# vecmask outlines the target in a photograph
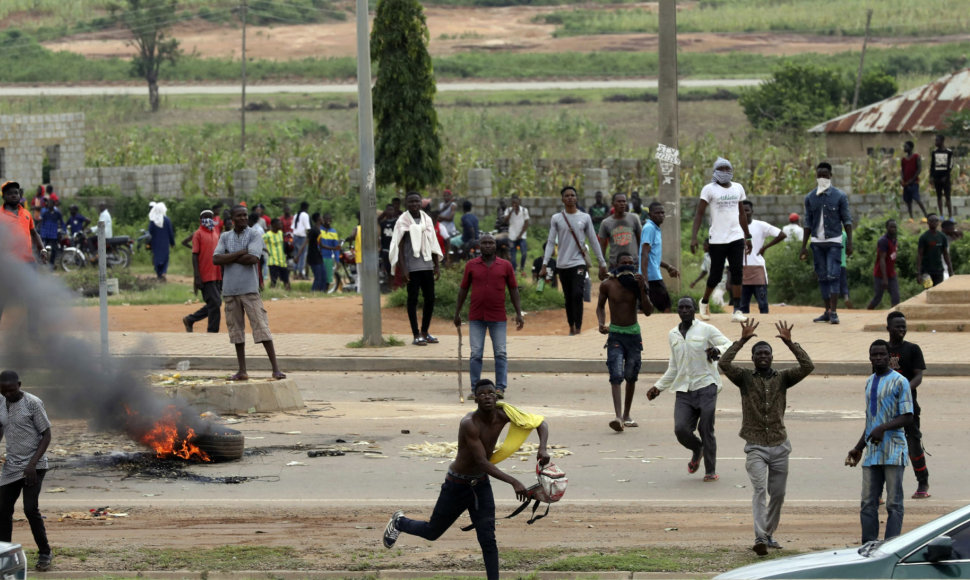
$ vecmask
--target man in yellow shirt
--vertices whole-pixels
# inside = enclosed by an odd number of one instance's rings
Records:
[[[284,247],[284,237],[282,229],[282,225],[279,218],[274,218],[271,222],[271,231],[264,234],[263,239],[268,256],[267,263],[269,268],[271,280],[271,287],[276,287],[278,280],[282,280],[284,287],[287,291],[291,290],[286,255]]]

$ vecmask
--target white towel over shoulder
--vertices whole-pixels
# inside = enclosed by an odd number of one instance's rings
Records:
[[[438,255],[440,259],[444,257],[438,242],[432,219],[424,212],[420,211],[420,221],[416,221],[406,210],[398,219],[395,225],[389,250],[389,258],[391,265],[391,274],[395,273],[400,253],[399,249],[405,234],[409,237],[414,258],[420,257],[424,260],[431,261],[434,255]]]

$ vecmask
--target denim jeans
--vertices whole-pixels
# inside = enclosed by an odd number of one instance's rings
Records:
[[[321,263],[308,265],[313,275],[313,280],[311,288],[311,291],[322,292],[327,290],[328,283],[324,268],[324,264],[321,260]]]
[[[487,330],[492,342],[495,365],[495,383],[498,390],[504,391],[507,386],[507,358],[506,345],[507,321],[491,322],[472,319],[469,323],[470,357],[469,363],[471,386],[475,385],[481,377],[483,362],[484,343]]]
[[[746,314],[749,313],[751,297],[754,296],[757,302],[760,314],[765,314],[769,313],[769,308],[767,294],[767,285],[743,285],[742,288],[740,303],[740,311]]]
[[[524,271],[528,248],[527,239],[521,238],[510,243],[510,260],[514,269]],[[516,256],[517,258],[517,249],[521,249],[521,264],[517,265]]]
[[[433,541],[440,537],[457,519],[467,509],[477,535],[482,552],[488,580],[499,579],[499,561],[497,545],[495,537],[495,505],[489,479],[485,478],[475,485],[470,485],[447,480],[442,484],[439,496],[430,519],[426,522],[402,517],[398,521],[397,526],[400,531]]]
[[[862,543],[878,540],[879,530],[879,499],[882,494],[884,484],[887,491],[886,509],[888,513],[885,532],[885,540],[900,535],[904,514],[902,481],[905,467],[900,465],[875,465],[863,468],[863,479],[860,514],[860,518],[862,530]]]
[[[827,300],[832,296],[838,296],[840,291],[841,258],[842,244],[838,243],[823,242],[819,243],[814,242],[811,244],[813,255],[814,268],[823,300]]]

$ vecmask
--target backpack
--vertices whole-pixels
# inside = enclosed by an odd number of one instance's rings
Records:
[[[564,495],[568,482],[565,472],[551,461],[544,466],[537,462],[536,471],[538,483],[530,487],[526,490],[528,497],[519,507],[506,517],[506,519],[514,517],[523,511],[529,504],[533,502],[532,517],[527,521],[529,525],[546,516],[549,511],[549,504],[558,502]],[[535,515],[540,503],[546,503],[547,507],[544,513],[540,515]]]

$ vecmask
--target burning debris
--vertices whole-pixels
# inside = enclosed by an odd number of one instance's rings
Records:
[[[193,442],[199,439],[194,429],[186,425],[182,418],[182,413],[173,405],[168,405],[162,412],[162,416],[155,419],[145,417],[125,406],[128,418],[126,425],[126,432],[133,434],[134,438],[154,451],[157,458],[164,459],[175,457],[187,460],[194,460],[204,462],[212,462],[210,456]]]

